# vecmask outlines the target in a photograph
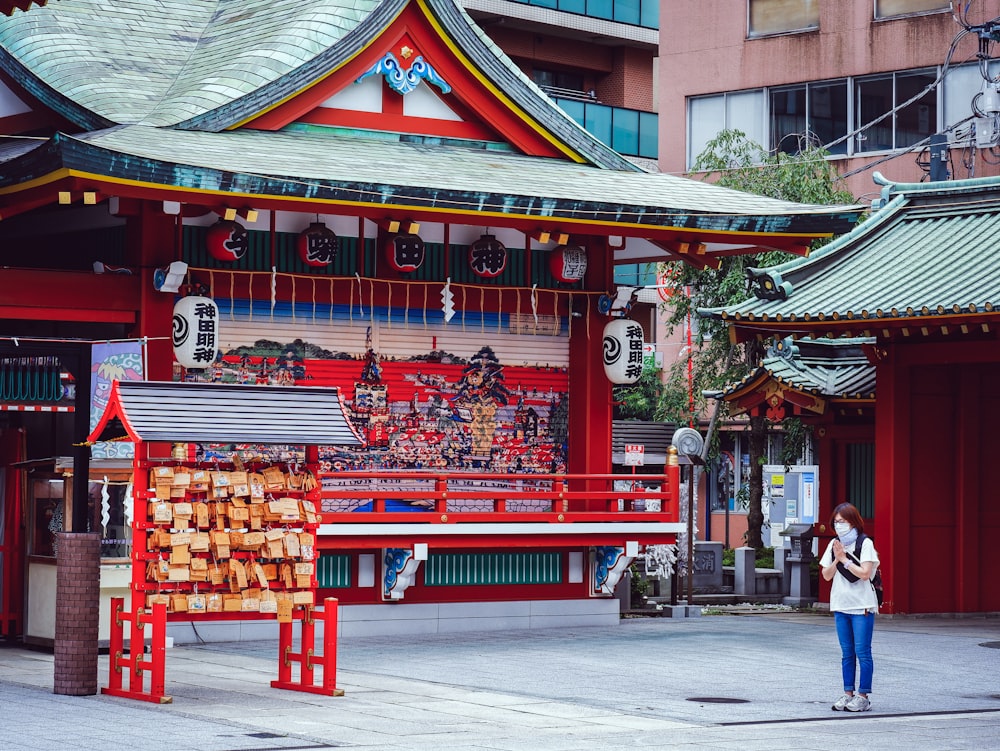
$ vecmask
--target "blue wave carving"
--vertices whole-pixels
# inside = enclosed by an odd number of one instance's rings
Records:
[[[610,571],[624,552],[624,548],[611,546],[599,546],[595,548],[595,591],[600,590],[607,582]]]
[[[412,551],[407,549],[395,548],[389,548],[385,550],[385,558],[384,591],[386,595],[392,592],[397,583],[397,577],[402,571],[406,563],[412,555]]]
[[[403,95],[413,91],[423,79],[436,86],[445,94],[451,92],[451,87],[434,69],[422,56],[417,56],[408,70],[404,69],[393,53],[389,52],[366,72],[357,79],[358,83],[372,75],[381,75],[393,90]]]

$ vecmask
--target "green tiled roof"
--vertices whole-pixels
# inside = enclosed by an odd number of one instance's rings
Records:
[[[216,0],[75,0],[55,8],[37,8],[30,15],[0,20],[0,67],[23,83],[36,97],[84,129],[100,129],[119,123],[220,131],[238,124],[298,93],[363,50],[405,7],[408,0],[245,0],[221,2]],[[427,7],[467,58],[520,108],[591,163],[614,169],[636,171],[640,169],[594,137],[548,99],[484,33],[454,0],[427,0]]]
[[[874,338],[858,338],[834,340],[820,338],[815,340],[783,341],[780,350],[773,348],[754,372],[725,390],[724,395],[736,394],[749,384],[764,378],[771,378],[791,388],[826,398],[873,398],[875,391],[875,367],[868,361],[861,348],[863,344],[875,342]]]
[[[755,297],[732,307],[699,310],[700,314],[762,329],[772,326],[786,330],[800,324],[808,331],[820,320],[834,328],[878,328],[878,321],[904,321],[944,315],[955,318],[996,312],[1000,303],[1000,255],[996,251],[1000,214],[1000,178],[917,184],[889,184],[877,175],[884,185],[884,206],[869,219],[805,259],[799,259],[774,267],[756,270],[769,285],[755,286]],[[780,289],[783,283],[787,293],[768,300],[766,286]]]
[[[452,0],[422,0],[422,6],[462,60],[537,131],[574,157],[540,158],[429,137],[384,133],[367,139],[340,130],[264,132],[237,126],[299,93],[371,45],[412,0],[75,0],[0,21],[0,66],[48,106],[87,132],[74,135],[57,134],[48,142],[0,144],[0,186],[12,186],[67,168],[81,175],[250,197],[261,196],[584,220],[604,223],[608,228],[637,225],[727,233],[716,238],[720,244],[746,243],[752,234],[766,244],[770,235],[826,236],[847,231],[857,219],[859,207],[821,207],[767,199],[677,177],[645,173],[587,132],[548,99]]]
[[[142,123],[167,127],[224,105],[292,72],[336,44],[378,5],[379,0],[241,0],[232,3],[209,0],[76,0],[38,9],[0,21],[0,47],[13,63],[31,71],[45,87],[111,123]]]
[[[294,132],[233,131],[220,133],[163,129],[139,125],[121,126],[76,137],[60,135],[24,154],[22,145],[0,173],[0,187],[16,184],[24,174],[42,175],[64,167],[86,173],[154,184],[248,195],[267,195],[500,213],[745,233],[814,233],[847,231],[855,219],[857,209],[791,203],[721,188],[710,184],[666,175],[608,170],[563,160],[447,145]]]

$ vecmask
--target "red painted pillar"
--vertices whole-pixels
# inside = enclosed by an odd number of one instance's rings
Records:
[[[126,233],[127,253],[131,263],[138,267],[140,278],[140,307],[137,326],[131,335],[150,338],[147,347],[148,372],[143,376],[148,380],[172,381],[173,353],[171,339],[175,294],[157,291],[153,286],[153,274],[156,268],[165,268],[171,261],[180,259],[181,249],[177,246],[176,217],[163,213],[161,202],[144,201],[130,207]]]
[[[877,363],[878,396],[875,408],[875,456],[876,460],[875,493],[875,513],[879,521],[878,552],[884,568],[883,578],[886,594],[885,613],[912,613],[910,567],[912,554],[910,540],[911,515],[908,501],[910,494],[909,449],[912,438],[909,412],[910,396],[909,374],[907,367],[899,362],[899,354],[893,344],[887,344],[880,351],[885,354]]]
[[[580,317],[570,316],[569,399],[569,449],[568,464],[570,473],[588,473],[605,474],[611,472],[611,433],[612,425],[611,384],[604,375],[603,362],[603,329],[610,318],[597,312],[596,296],[590,296],[589,305],[580,299],[574,300],[574,306]],[[612,251],[607,247],[606,238],[594,238],[586,247],[588,254],[588,269],[585,279],[585,288],[589,291],[611,292],[612,286]]]
[[[990,403],[987,389],[994,389],[986,375],[985,368],[970,364],[959,371],[957,382],[954,387],[958,404],[954,414],[958,424],[955,434],[956,438],[955,497],[956,558],[950,581],[955,590],[955,603],[957,612],[981,612],[989,609],[979,596],[982,584],[983,566],[987,558],[981,546],[980,517],[980,499],[987,497],[982,488],[982,467],[989,462],[988,455],[980,448],[987,443],[985,431],[993,428],[988,420],[984,420],[983,405]]]

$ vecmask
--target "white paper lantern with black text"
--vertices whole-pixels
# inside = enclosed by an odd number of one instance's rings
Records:
[[[174,307],[172,333],[172,338],[175,360],[185,368],[196,369],[209,367],[215,360],[219,342],[218,328],[219,322],[218,306],[211,298],[199,296],[187,296],[177,301]]]
[[[606,376],[612,383],[622,385],[633,384],[639,380],[643,367],[643,349],[644,337],[641,325],[629,319],[614,319],[605,326],[603,338],[603,363]]]

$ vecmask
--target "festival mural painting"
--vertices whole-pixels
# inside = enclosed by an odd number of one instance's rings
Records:
[[[300,339],[285,343],[263,339],[220,352],[211,368],[184,371],[182,378],[193,381],[230,383],[328,386],[339,388],[352,424],[364,443],[360,448],[329,446],[321,448],[321,468],[325,471],[430,471],[535,474],[565,473],[568,425],[568,375],[564,367],[504,365],[486,344],[466,358],[440,350],[406,358],[384,357],[373,347],[369,331],[364,354],[327,351]],[[200,446],[205,458],[225,458],[234,449],[252,457],[254,447]],[[284,447],[284,451],[294,459],[298,447]]]

